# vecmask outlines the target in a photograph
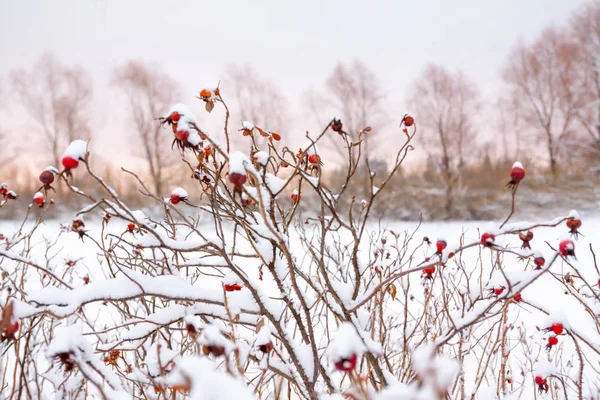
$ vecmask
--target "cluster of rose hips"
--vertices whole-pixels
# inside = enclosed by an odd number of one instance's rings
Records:
[[[18,196],[13,190],[9,190],[7,185],[6,183],[2,183],[1,185],[0,183],[0,197],[1,195],[4,200],[15,200],[19,197]]]

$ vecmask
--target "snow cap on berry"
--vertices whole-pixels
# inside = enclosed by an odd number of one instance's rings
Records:
[[[243,285],[243,283],[239,277],[236,274],[232,273],[228,273],[223,279],[223,284],[227,285],[231,285],[236,284]]]
[[[246,155],[239,151],[235,151],[229,155],[229,173],[237,173],[245,175],[247,166],[250,166],[250,160],[246,156]]]
[[[512,168],[517,168],[524,169],[524,168],[521,162],[518,161],[513,164]]]
[[[185,200],[189,197],[188,192],[184,189],[180,187],[176,187],[172,192],[171,195],[171,200],[174,204],[177,202]]]
[[[327,350],[330,359],[334,364],[344,360],[349,359],[353,356],[361,356],[367,349],[362,339],[357,332],[355,327],[350,322],[344,322],[339,327]]]
[[[36,192],[33,197],[33,201],[37,204],[39,204],[43,202],[44,201],[44,197],[43,193],[39,192]]]
[[[433,388],[438,393],[445,393],[452,387],[460,370],[460,365],[454,360],[448,357],[436,354],[435,345],[431,344],[424,344],[417,348],[412,355],[412,363],[416,376],[423,385]]]
[[[83,140],[76,140],[71,142],[63,154],[63,158],[65,157],[69,157],[77,161],[81,161],[85,160],[85,158],[87,151],[87,143]]]
[[[224,337],[221,331],[217,326],[213,325],[207,325],[202,329],[202,333],[198,341],[200,345],[219,347],[224,348],[226,354],[230,353],[233,350],[234,346],[231,342]]]
[[[264,324],[257,333],[255,341],[255,346],[260,346],[267,345],[272,343],[271,332],[271,330],[268,324]]]
[[[546,317],[542,326],[545,328],[548,328],[556,324],[561,324],[564,329],[570,329],[569,322],[567,316],[564,312],[554,310]]]
[[[537,366],[535,370],[535,376],[538,376],[545,379],[546,378],[557,373],[557,369],[555,365],[544,359],[541,359]]]
[[[579,220],[581,219],[577,211],[575,210],[571,210],[568,215],[569,220],[570,219],[574,219]]]
[[[253,155],[253,159],[259,164],[264,167],[265,166],[267,165],[269,159],[269,155],[267,152],[263,151],[259,151]]]

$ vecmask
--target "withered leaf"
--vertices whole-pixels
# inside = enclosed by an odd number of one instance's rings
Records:
[[[393,284],[392,284],[387,288],[388,292],[392,298],[392,300],[396,300],[395,299],[397,293],[397,289],[395,285]]]
[[[214,102],[212,101],[206,101],[205,103],[205,107],[206,111],[210,113],[213,110],[214,106]]]
[[[262,319],[257,323],[255,331],[257,333],[259,333],[261,329],[264,325],[265,324],[264,319]]]

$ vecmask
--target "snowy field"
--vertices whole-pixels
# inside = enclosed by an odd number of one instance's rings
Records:
[[[555,357],[556,349],[547,352],[543,349],[549,335],[542,330],[552,323],[544,311],[560,321],[588,344],[580,344],[585,355],[584,379],[590,386],[582,390],[591,399],[597,388],[592,388],[592,382],[598,383],[596,368],[599,358],[594,352],[600,351],[600,335],[590,313],[600,314],[599,302],[586,296],[589,309],[582,307],[575,297],[590,295],[591,290],[575,278],[573,286],[575,294],[566,292],[559,284],[568,268],[560,258],[549,270],[554,274],[546,274],[521,292],[523,301],[510,307],[505,316],[511,331],[507,336],[506,346],[512,353],[511,360],[506,367],[509,374],[525,376],[523,386],[512,388],[516,398],[533,398],[533,378],[537,368],[548,369],[551,363],[563,375],[575,375],[580,372],[576,349],[567,336],[559,336],[560,359]],[[46,221],[32,235],[30,259],[43,265],[76,287],[84,286],[84,280],[89,278],[91,288],[106,277],[101,265],[103,257],[88,237],[82,241],[75,232],[62,233],[50,254],[46,254],[46,245],[53,242],[62,222],[70,226],[70,217],[62,221]],[[422,224],[388,221],[378,226],[371,226],[372,232],[406,232],[406,237],[412,236],[412,240],[407,242],[408,253],[421,244],[425,236],[435,243],[436,238],[445,238],[450,249],[466,243],[478,242],[488,222],[430,222]],[[479,246],[463,251],[460,260],[462,267],[480,271],[468,286],[456,288],[473,299],[490,297],[489,291],[502,284],[504,278],[497,272],[490,275],[491,265],[494,261],[489,249]],[[450,260],[441,275],[437,274],[432,282],[422,278],[420,273],[411,274],[409,279],[401,283],[406,295],[399,295],[388,307],[387,314],[400,316],[406,308],[410,312],[420,312],[428,289],[439,286],[439,280],[457,273],[459,260]],[[595,250],[600,252],[600,216],[582,216],[583,224],[575,249],[577,259],[570,261],[589,282],[598,282],[598,274],[595,268],[589,246],[596,246]],[[477,382],[479,356],[473,351],[473,357],[464,354],[463,371],[467,391],[479,385],[477,399],[493,399],[497,390],[496,383],[486,381]],[[568,233],[567,227],[562,224],[557,227],[537,227],[531,245],[533,250],[541,251],[547,261],[551,260],[555,252],[549,246],[557,247],[559,239]],[[534,273],[531,261],[520,260],[516,255],[504,253],[503,271],[511,280]],[[132,241],[145,239],[138,236],[134,239],[126,231],[127,225],[118,220],[110,222],[103,234],[106,239],[110,233]],[[214,274],[194,282],[193,286],[207,290],[218,288],[223,277],[218,268],[214,268]],[[111,318],[97,301],[84,306],[86,313],[95,313],[110,326]],[[87,233],[98,242],[102,239],[100,218],[86,222]],[[521,243],[515,234],[498,238],[496,245],[518,250]],[[0,232],[8,238],[20,228],[20,221],[1,221]],[[412,254],[416,264],[433,255],[434,245],[421,247]],[[249,260],[244,269],[250,278],[258,283],[259,271],[257,263]],[[33,299],[47,298],[51,292],[38,292],[39,282],[32,281],[28,288]],[[306,253],[297,238],[290,236],[290,247],[295,256],[300,258]],[[267,294],[278,295],[277,288],[269,282],[264,281],[259,283]],[[232,298],[230,307],[244,309],[246,297]],[[179,265],[181,277],[185,280],[185,264],[200,262],[191,256]],[[211,240],[213,228],[207,222],[198,228]],[[361,248],[362,253],[369,253],[380,239],[376,237],[370,247]],[[344,244],[352,243],[352,238],[343,236],[337,239]],[[10,261],[0,265],[4,271],[10,268]],[[339,292],[343,297],[344,287],[340,283]],[[94,342],[93,347],[107,348]],[[528,226],[527,222],[519,222],[519,226]],[[406,298],[412,299],[408,305],[404,304]],[[558,391],[557,398],[565,398]],[[209,264],[220,264],[213,259]],[[25,224],[24,231],[31,227]],[[52,259],[46,263],[47,255]],[[461,320],[457,314],[455,322]]]

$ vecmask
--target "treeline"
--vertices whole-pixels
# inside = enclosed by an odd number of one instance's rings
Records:
[[[549,26],[532,43],[518,43],[507,57],[501,76],[503,88],[494,99],[483,99],[476,84],[461,70],[452,71],[442,65],[428,64],[411,85],[404,102],[413,113],[419,129],[419,149],[424,155],[422,163],[402,173],[392,191],[412,200],[401,211],[380,210],[399,218],[485,218],[494,216],[494,202],[503,202],[506,194],[499,187],[489,187],[490,174],[506,175],[512,161],[521,160],[527,167],[531,196],[542,196],[560,185],[584,194],[593,192],[593,187],[580,183],[594,180],[600,168],[600,3],[595,1],[574,12],[566,26]],[[290,111],[288,100],[273,83],[248,66],[229,65],[223,73],[224,97],[231,105],[231,130],[238,129],[239,120],[247,120],[283,134],[285,145],[295,146],[300,131],[325,126],[334,115],[341,119],[347,132],[359,141],[358,132],[367,126],[373,127],[371,133],[364,137],[366,155],[385,170],[385,145],[401,132],[396,127],[403,113],[389,109],[389,99],[376,75],[361,61],[335,66],[324,84],[303,94],[301,115]],[[3,82],[0,97],[5,111],[8,97],[21,105],[27,119],[23,125],[28,132],[5,132],[0,121],[0,181],[12,180],[25,199],[35,191],[39,172],[17,160],[16,154],[35,152],[34,167],[42,169],[49,163],[59,167],[62,150],[73,139],[94,137],[91,115],[93,85],[89,74],[80,67],[63,65],[51,55],[44,55],[34,67],[13,71]],[[171,149],[172,136],[155,121],[183,94],[182,86],[154,62],[128,61],[115,68],[109,83],[127,102],[127,129],[132,155],[140,159],[139,174],[145,178],[154,194],[165,196],[174,186],[186,184],[189,172],[175,167],[179,154]],[[337,163],[343,159],[345,150],[334,135],[320,151],[327,155],[324,179],[335,179]],[[118,166],[101,159],[97,162],[115,185],[120,186],[124,196],[139,196],[133,185],[124,184]],[[37,147],[21,147],[23,134],[36,138]],[[537,179],[531,179],[531,171],[536,173]]]

